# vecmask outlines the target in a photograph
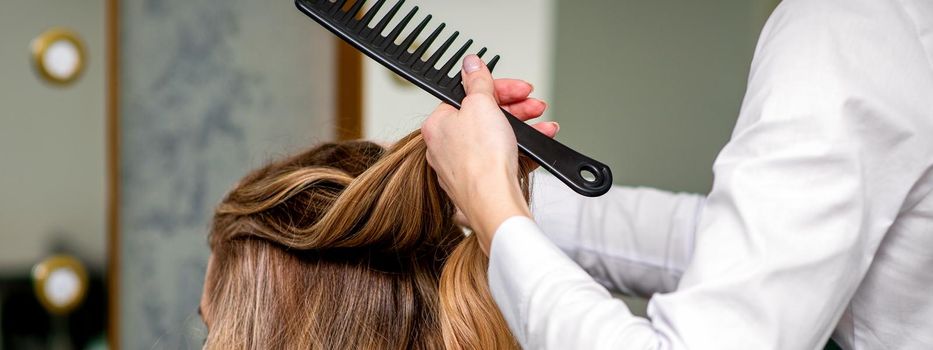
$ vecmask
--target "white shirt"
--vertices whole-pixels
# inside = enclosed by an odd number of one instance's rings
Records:
[[[602,198],[586,198],[575,195],[551,177],[539,178],[532,209],[538,223],[516,216],[501,224],[492,243],[489,270],[491,291],[518,341],[529,349],[820,349],[830,336],[846,349],[933,349],[933,0],[784,0],[764,27],[752,65],[747,92],[733,136],[714,163],[715,182],[708,198],[643,189],[615,188]],[[612,297],[607,289],[650,296],[647,318],[633,316],[622,302]]]

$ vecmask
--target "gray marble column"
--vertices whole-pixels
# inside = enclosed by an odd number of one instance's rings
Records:
[[[205,332],[196,311],[201,292],[208,251],[206,240],[212,209],[230,187],[249,170],[266,161],[331,137],[332,123],[332,37],[295,10],[292,1],[201,0],[121,0],[120,80],[121,106],[121,196],[119,312],[120,340],[123,349],[161,349],[200,348]]]

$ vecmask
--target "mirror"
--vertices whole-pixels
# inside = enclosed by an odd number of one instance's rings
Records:
[[[0,199],[0,349],[93,349],[105,346],[108,296],[105,286],[107,254],[107,172],[105,56],[105,1],[13,1],[0,3],[0,105]]]

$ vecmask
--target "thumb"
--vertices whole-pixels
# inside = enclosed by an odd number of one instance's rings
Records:
[[[495,99],[494,90],[494,81],[488,69],[483,61],[477,55],[469,54],[463,60],[462,75],[464,88],[467,95],[478,94],[485,95]]]

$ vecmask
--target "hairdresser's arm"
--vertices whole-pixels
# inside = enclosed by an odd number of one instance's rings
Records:
[[[545,234],[586,271],[607,288],[626,294],[646,296],[674,290],[692,253],[696,219],[704,202],[701,196],[689,194],[675,194],[647,188],[628,188],[617,186],[604,196],[593,198],[580,196],[551,176],[542,171],[534,180],[531,212]],[[547,107],[545,103],[529,96],[533,89],[527,82],[511,79],[495,79],[493,86],[498,104],[523,121],[539,117]],[[553,137],[558,132],[558,125],[552,122],[537,123],[533,126],[546,135]],[[445,106],[440,109],[448,113],[449,109]]]
[[[606,287],[627,294],[648,296],[654,293],[671,291],[675,287],[692,252],[693,235],[702,198],[695,195],[673,194],[650,189],[616,188],[600,198],[587,198],[578,195],[546,174],[537,177],[533,199],[533,212],[545,233],[572,258]],[[451,193],[457,205],[465,202],[480,203],[476,200],[467,201],[468,196],[488,196],[494,205],[483,205],[472,212],[487,212],[491,215],[471,215],[484,221],[469,223],[479,234],[487,251],[490,233],[506,218],[513,215],[529,215],[521,198],[506,198],[503,194],[519,194],[512,186],[515,177],[514,152],[510,153],[511,159],[498,160],[487,156],[493,153],[481,150],[482,143],[472,143],[461,145],[444,145],[448,148],[469,155],[470,148],[477,147],[482,158],[457,162],[457,166],[474,164],[476,175],[468,177],[475,180],[477,191],[461,194]],[[486,113],[473,116],[477,105],[495,111],[494,104],[466,104],[464,114],[470,120],[441,118],[461,115],[458,111],[442,104],[425,124],[424,133],[430,147],[446,141],[462,140],[463,133],[476,132],[481,142],[493,139],[491,133],[508,124],[499,115]],[[493,81],[492,92],[498,103],[522,121],[541,116],[547,106],[542,101],[527,97],[533,90],[529,84],[519,80],[500,79]],[[545,122],[533,125],[536,129],[552,138],[558,131],[557,123]],[[508,178],[503,180],[499,173],[488,171],[496,168],[496,161],[509,171]],[[439,136],[437,130],[454,131],[459,138]],[[451,166],[435,166],[440,171],[455,169]],[[448,176],[439,176],[448,192],[452,189],[443,182]],[[509,132],[501,136],[514,140],[514,136]],[[472,95],[471,100],[485,101]],[[429,161],[436,160],[429,151]],[[484,91],[472,91],[476,95]],[[459,122],[464,125],[450,125]]]
[[[704,197],[693,194],[677,194],[653,189],[615,186],[605,195],[593,198],[581,196],[546,172],[540,171],[535,175],[531,207],[533,217],[546,236],[597,281],[608,289],[627,294],[647,297],[653,294],[674,291],[692,255],[695,230],[704,201]]]
[[[913,26],[893,4],[858,1],[850,11],[843,2],[785,1],[777,8],[763,31],[750,75],[748,91],[734,134],[713,165],[717,176],[698,225],[694,256],[676,291],[652,297],[646,318],[635,317],[552,243],[528,217],[512,184],[493,194],[483,193],[482,181],[500,182],[514,174],[502,159],[515,149],[506,136],[489,131],[488,127],[503,127],[490,120],[502,119],[479,95],[461,110],[492,115],[457,114],[427,122],[425,132],[439,138],[426,137],[432,162],[454,198],[474,224],[481,223],[478,235],[486,245],[492,238],[489,275],[491,291],[517,339],[527,349],[806,349],[821,348],[867,272],[888,229],[908,203],[904,199],[921,176],[930,170],[930,141],[929,98],[932,89],[930,66]],[[482,210],[483,203],[513,210],[506,219]],[[444,147],[479,143],[472,156]],[[478,132],[457,134],[453,130],[482,126]],[[466,84],[490,82],[469,76]],[[485,154],[491,162],[477,166]]]

